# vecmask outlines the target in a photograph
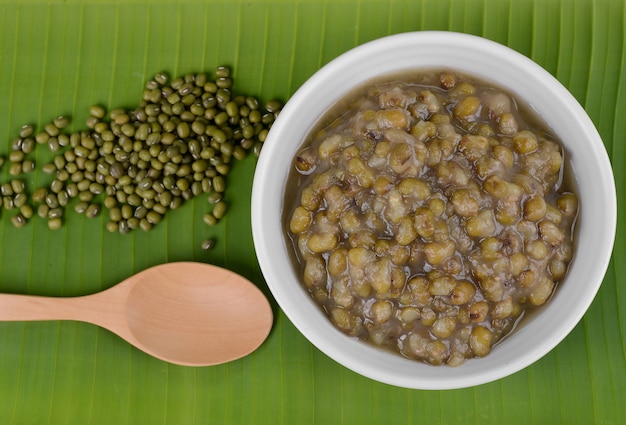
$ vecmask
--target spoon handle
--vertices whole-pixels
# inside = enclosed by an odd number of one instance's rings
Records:
[[[28,295],[6,294],[0,294],[0,321],[35,321],[58,320],[74,320],[87,322],[106,327],[111,318],[123,318],[123,313],[116,302],[103,302],[106,293],[92,295],[77,297],[49,297]]]

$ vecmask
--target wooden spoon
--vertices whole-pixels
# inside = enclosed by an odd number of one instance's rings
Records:
[[[272,325],[273,315],[269,302],[259,289],[243,277],[232,272],[212,265],[190,262],[180,262],[160,265],[145,270],[100,293],[85,296],[65,298],[4,294],[0,294],[0,321],[75,320],[96,324],[115,333],[133,345],[155,357],[171,363],[190,366],[203,366],[220,364],[243,357],[258,348],[268,335]]]

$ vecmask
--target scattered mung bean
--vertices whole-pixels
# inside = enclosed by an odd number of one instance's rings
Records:
[[[91,204],[85,209],[85,214],[87,218],[94,218],[98,216],[100,212],[101,209],[99,204]]]
[[[205,240],[204,240],[201,245],[201,248],[204,250],[210,250],[214,248],[215,244],[215,240],[210,238]]]
[[[17,228],[20,228],[25,226],[27,222],[27,220],[21,212],[11,217],[12,224]]]
[[[71,122],[67,116],[59,115],[36,132],[36,125],[28,124],[21,126],[8,155],[11,177],[35,171],[35,162],[27,157],[38,144],[46,144],[55,155],[52,161],[42,165],[40,171],[53,177],[48,186],[35,189],[29,199],[29,190],[20,179],[1,185],[4,207],[20,208],[20,214],[11,219],[21,227],[36,211],[38,216],[48,219],[48,227],[53,230],[61,227],[64,208],[75,198],[79,198],[73,210],[90,218],[98,216],[102,207],[109,210],[108,231],[126,233],[137,228],[147,231],[160,222],[169,209],[176,209],[186,201],[202,193],[210,193],[208,201],[214,205],[203,221],[214,224],[226,214],[226,205],[222,200],[226,187],[226,177],[231,171],[231,159],[244,160],[249,150],[258,155],[271,124],[281,108],[280,102],[271,99],[262,110],[258,98],[233,94],[233,79],[229,67],[221,66],[215,69],[215,79],[211,81],[206,73],[188,74],[170,80],[166,73],[160,72],[147,82],[142,104],[134,110],[116,108],[108,111],[101,105],[90,106],[86,123],[87,130],[65,132]]]
[[[213,214],[209,213],[208,213],[203,216],[203,220],[207,225],[212,226],[216,224],[218,220],[217,219]]]
[[[226,213],[227,207],[226,203],[223,201],[218,201],[214,206],[212,211],[212,215],[218,220],[224,217],[225,213]]]
[[[24,218],[28,220],[29,219],[34,215],[34,212],[31,206],[27,204],[20,206],[20,212]]]
[[[61,228],[62,226],[62,218],[58,217],[54,217],[56,218],[50,218],[48,221],[48,228],[51,230],[57,230]]]

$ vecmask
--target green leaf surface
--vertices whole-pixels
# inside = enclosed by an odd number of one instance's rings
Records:
[[[397,388],[366,379],[335,363],[310,344],[293,326],[274,303],[275,325],[267,341],[254,354],[226,365],[191,369],[161,362],[132,347],[108,331],[79,322],[0,323],[0,424],[9,424],[419,424],[620,424],[626,419],[626,265],[626,230],[623,204],[626,199],[626,120],[625,3],[620,0],[358,0],[114,1],[0,1],[0,155],[6,156],[22,123],[45,124],[61,113],[73,116],[72,130],[83,129],[89,106],[98,103],[112,107],[132,107],[138,104],[145,81],[162,69],[175,76],[188,72],[210,71],[223,63],[233,67],[236,92],[287,100],[307,78],[328,61],[352,47],[388,34],[420,30],[451,30],[480,35],[509,46],[530,57],[559,79],[584,106],[599,130],[613,162],[620,207],[614,257],[599,294],[581,322],[561,344],[535,364],[507,378],[477,387],[451,391],[422,391]],[[0,292],[58,296],[82,295],[100,291],[147,267],[167,261],[191,260],[217,264],[243,274],[270,295],[259,269],[251,239],[250,202],[255,157],[236,162],[228,179],[229,214],[214,228],[205,227],[201,219],[208,206],[202,196],[173,211],[151,233],[111,234],[104,229],[105,217],[89,220],[70,212],[62,229],[51,233],[42,220],[34,219],[22,230],[11,226],[11,212],[0,212]],[[27,181],[32,188],[49,182],[49,176],[34,172]],[[215,237],[218,246],[210,252],[201,251],[200,242],[207,237]],[[41,165],[52,157],[40,146],[33,157]],[[6,165],[0,172],[0,183],[9,179]]]

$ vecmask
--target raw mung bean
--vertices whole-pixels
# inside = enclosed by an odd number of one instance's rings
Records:
[[[66,132],[70,119],[62,114],[43,126],[43,130],[35,134],[35,126],[29,124],[21,127],[9,153],[10,175],[28,174],[34,171],[36,163],[24,156],[34,151],[36,145],[46,143],[55,154],[52,161],[43,165],[40,170],[55,177],[46,187],[34,189],[31,198],[39,216],[47,218],[51,230],[62,226],[61,214],[72,198],[79,198],[74,209],[91,217],[99,214],[101,208],[109,209],[109,219],[106,230],[126,233],[135,228],[150,230],[169,210],[178,208],[186,201],[202,193],[212,193],[214,206],[209,221],[222,217],[227,210],[221,198],[226,186],[225,177],[231,172],[231,159],[243,160],[248,150],[259,149],[254,143],[272,123],[281,103],[268,102],[263,112],[256,97],[238,95],[232,91],[233,81],[229,67],[218,67],[215,71],[215,79],[211,81],[206,73],[189,74],[170,80],[166,73],[158,73],[146,83],[141,104],[135,109],[113,108],[108,113],[103,106],[93,105],[88,109],[87,130]],[[22,207],[26,215],[33,215],[25,189],[14,190],[10,185],[3,185],[3,203],[9,208]]]
[[[42,218],[44,218],[48,217],[48,215],[50,208],[47,204],[40,204],[37,208],[37,215]]]
[[[14,208],[13,200],[12,197],[7,196],[3,196],[5,197],[2,197],[2,207],[6,210],[10,210]]]
[[[20,180],[14,179],[10,182],[11,191],[16,194],[23,193],[25,189],[25,185],[24,181]]]
[[[101,210],[100,205],[96,204],[91,204],[85,209],[85,214],[87,218],[93,218],[97,217],[100,213]]]
[[[158,224],[161,220],[162,217],[161,216],[158,212],[154,211],[149,211],[146,215],[146,217],[145,217],[148,222],[152,224]]]
[[[213,214],[209,213],[208,213],[203,216],[203,220],[207,225],[212,226],[216,225],[218,220],[217,219]]]
[[[214,248],[215,244],[215,240],[211,238],[207,239],[206,239],[202,242],[201,247],[204,250],[210,250]]]
[[[57,230],[61,228],[63,223],[61,218],[59,217],[55,218],[52,218],[48,220],[48,228],[51,230]]]
[[[10,152],[9,157],[8,157],[10,162],[14,162],[14,163],[18,162],[22,162],[24,160],[25,156],[24,152],[20,150],[15,150]]]
[[[56,194],[52,193],[48,193],[45,198],[45,203],[51,208],[56,208],[59,206],[58,201]]]
[[[63,216],[63,209],[59,207],[55,208],[51,208],[48,212],[48,217],[51,218],[59,218]]]
[[[136,217],[131,217],[126,221],[129,229],[132,230],[139,228],[139,219],[135,218]]]
[[[19,133],[19,137],[24,138],[31,137],[34,133],[34,125],[30,124],[25,124],[20,128]]]
[[[227,209],[227,204],[223,201],[218,201],[214,206],[212,212],[213,216],[218,220],[219,220],[224,217],[225,214]]]
[[[31,206],[27,204],[24,205],[20,207],[20,212],[24,218],[29,219],[34,215],[34,212]]]
[[[221,201],[223,197],[223,193],[217,192],[213,192],[209,194],[207,199],[210,204],[216,204]]]
[[[105,113],[105,109],[102,106],[98,105],[94,105],[89,108],[89,112],[90,116],[100,119],[104,117],[106,112]]]
[[[27,174],[35,170],[35,163],[31,160],[24,160],[26,161],[22,162],[22,168],[21,173],[23,174]],[[0,166],[1,168],[1,163]]]
[[[21,192],[16,194],[13,199],[13,203],[15,208],[20,208],[26,204],[28,200],[28,195],[25,193]]]
[[[35,137],[36,142],[39,144],[43,144],[47,143],[50,137],[50,136],[48,133],[44,132],[39,132]]]
[[[21,150],[24,154],[28,154],[32,152],[34,149],[36,144],[34,139],[29,137],[30,138],[26,138],[22,141]]]
[[[216,192],[223,193],[225,190],[225,181],[223,177],[219,175],[212,178],[212,186],[214,191]]]
[[[45,201],[45,198],[47,193],[45,188],[38,188],[33,192],[32,196],[32,200],[37,203],[41,203]]]
[[[86,190],[79,193],[78,198],[81,201],[87,202],[91,202],[93,200],[94,196],[94,194],[93,193],[88,191],[89,190]]]
[[[44,126],[44,130],[49,136],[54,137],[58,136],[59,132],[59,128],[57,127],[52,123],[49,123]]]
[[[147,220],[148,219],[142,218],[139,222],[139,228],[144,231],[147,232],[151,230],[153,226],[154,225]]]
[[[10,183],[5,183],[1,185],[0,186],[0,194],[3,196],[11,196],[15,193],[13,191],[12,184]]]
[[[12,216],[11,221],[13,225],[17,228],[20,228],[25,226],[28,220],[24,216],[22,213],[15,214],[17,215]]]
[[[57,129],[63,129],[68,126],[69,122],[69,120],[67,117],[63,116],[58,116],[58,117],[54,119],[53,124]]]
[[[74,207],[74,211],[79,214],[84,214],[89,206],[89,204],[88,202],[80,201],[82,202],[78,202]]]

